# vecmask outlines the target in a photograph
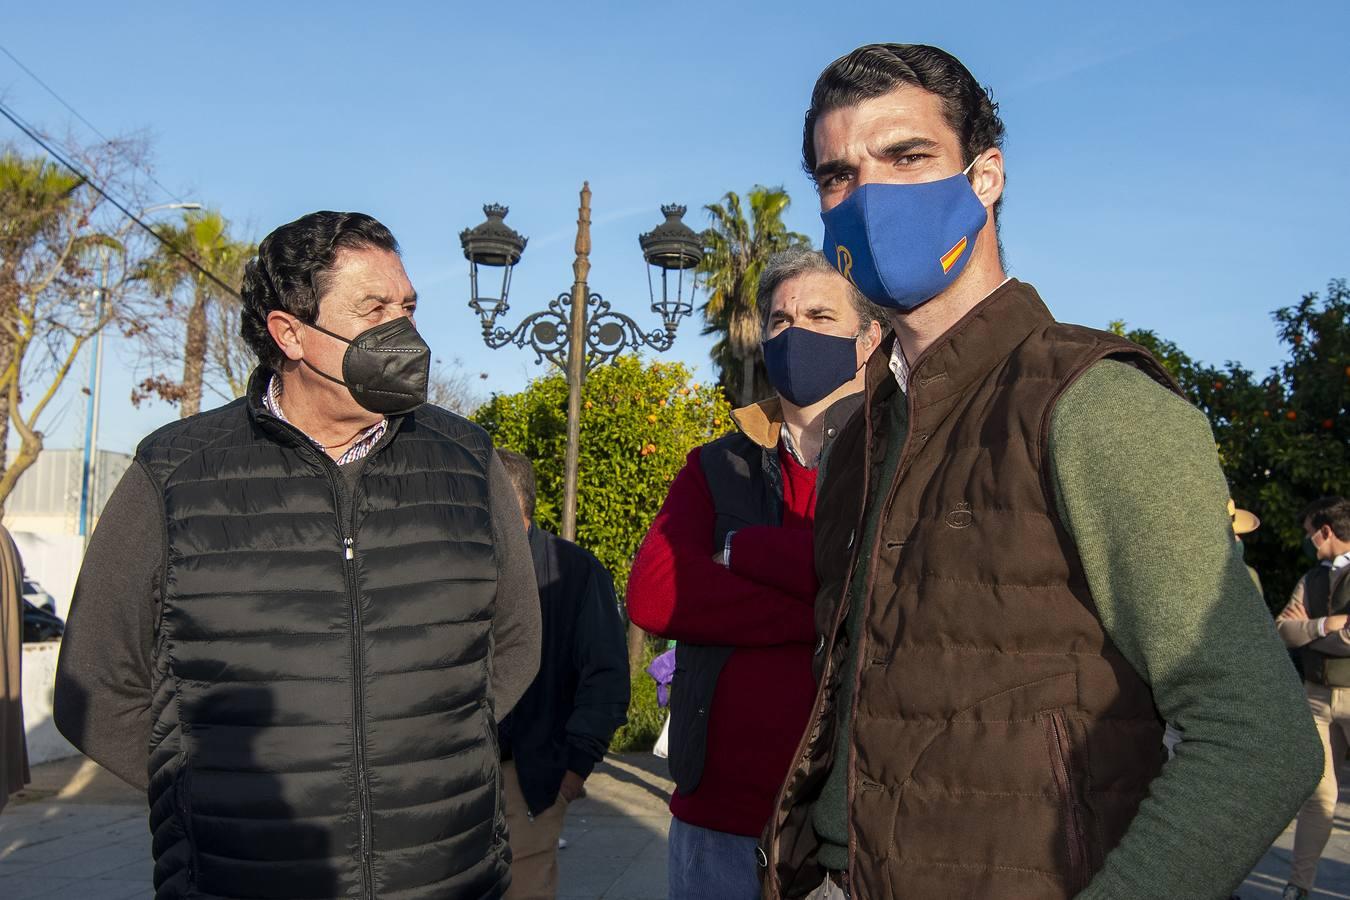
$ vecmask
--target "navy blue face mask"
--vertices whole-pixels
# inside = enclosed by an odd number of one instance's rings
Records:
[[[824,334],[800,327],[788,327],[762,345],[768,379],[781,397],[798,407],[809,407],[828,396],[855,376],[859,368],[856,357],[856,338]]]
[[[976,239],[987,220],[987,212],[966,176],[974,161],[963,172],[934,182],[911,184],[868,183],[856,189],[848,198],[821,216],[825,227],[823,252],[868,299],[883,307],[909,312],[941,293],[960,275],[972,254]]]

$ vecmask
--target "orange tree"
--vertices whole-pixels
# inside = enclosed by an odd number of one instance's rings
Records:
[[[627,585],[632,559],[690,450],[731,429],[730,408],[719,386],[692,384],[689,369],[681,363],[652,362],[645,364],[636,356],[621,356],[611,365],[599,366],[588,375],[583,391],[576,538],[610,570],[621,598]],[[538,484],[536,523],[555,533],[560,527],[566,430],[567,385],[561,373],[555,372],[536,379],[521,393],[495,395],[472,415],[490,433],[496,445],[521,452],[534,462]],[[629,640],[633,658],[632,694],[627,723],[615,735],[610,747],[615,752],[651,749],[665,716],[657,706],[655,684],[643,669],[659,647]]]
[[[692,383],[690,370],[682,363],[654,361],[645,364],[636,356],[620,356],[613,364],[599,366],[588,374],[583,391],[577,514],[577,542],[594,554],[612,573],[620,597],[626,587],[631,560],[689,451],[731,428],[729,406],[718,386]],[[523,453],[533,461],[538,482],[537,524],[555,533],[560,528],[566,435],[567,386],[562,373],[554,372],[534,380],[522,393],[493,395],[472,417],[490,433],[495,445]]]
[[[1233,361],[1216,367],[1195,362],[1174,344],[1147,330],[1125,331],[1123,323],[1113,322],[1111,328],[1148,348],[1176,376],[1192,401],[1208,415],[1236,504],[1259,514],[1263,527],[1245,539],[1247,561],[1260,572],[1272,611],[1282,607],[1299,576],[1312,564],[1299,552],[1303,534],[1298,515],[1306,504],[1323,495],[1350,496],[1350,328],[1350,289],[1344,279],[1330,281],[1324,295],[1314,292],[1272,314],[1287,357],[1263,378]]]

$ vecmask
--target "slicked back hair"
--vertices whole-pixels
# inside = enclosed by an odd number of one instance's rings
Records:
[[[992,147],[1003,148],[1005,129],[990,91],[980,85],[966,67],[954,56],[938,48],[926,45],[885,43],[865,45],[831,63],[818,77],[805,118],[802,155],[807,175],[813,175],[817,162],[814,144],[814,128],[820,117],[833,110],[851,107],[886,94],[903,85],[915,86],[938,96],[942,102],[945,119],[960,140],[963,166],[968,165],[980,153]],[[994,208],[996,218],[1002,205],[1001,197]]]
[[[802,247],[794,247],[774,254],[767,261],[757,286],[756,301],[761,321],[761,337],[767,337],[771,313],[773,294],[783,284],[802,275],[815,272],[828,273],[839,277],[847,289],[852,306],[859,318],[858,337],[865,333],[873,322],[878,322],[883,332],[889,327],[885,311],[870,301],[850,282],[839,275],[838,271],[820,251]]]
[[[1339,540],[1350,541],[1350,498],[1335,496],[1327,496],[1313,502],[1306,507],[1300,521],[1306,523],[1316,530],[1328,525]]]
[[[338,253],[345,249],[379,249],[398,254],[399,245],[390,231],[376,219],[363,213],[318,211],[277,228],[260,242],[256,256],[246,264],[241,287],[242,306],[240,330],[242,336],[254,352],[260,365],[277,370],[284,356],[266,327],[268,314],[273,311],[284,311],[307,323],[313,323],[317,318],[320,298],[329,289]]]
[[[517,494],[524,514],[532,521],[535,517],[537,488],[535,471],[531,460],[519,452],[498,448],[496,451],[503,464]]]

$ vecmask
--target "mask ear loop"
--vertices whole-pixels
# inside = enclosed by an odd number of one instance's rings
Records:
[[[302,357],[301,363],[315,373],[333,383],[340,385],[344,387],[348,387],[346,382],[331,375],[315,367],[306,359]],[[354,342],[319,326],[315,323],[302,322],[307,327],[312,328],[322,334],[342,342],[350,346]]]

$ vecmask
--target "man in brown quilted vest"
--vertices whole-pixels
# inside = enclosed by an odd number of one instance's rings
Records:
[[[996,219],[1005,184],[1004,129],[990,95],[954,57],[934,47],[888,44],[865,46],[830,65],[818,79],[805,123],[804,162],[820,193],[827,257],[889,316],[894,333],[868,363],[864,411],[842,430],[823,468],[815,530],[819,688],[810,721],[764,837],[765,897],[804,897],[826,880],[851,897],[1019,900],[1046,898],[1226,898],[1313,789],[1321,770],[1320,742],[1273,624],[1242,562],[1226,511],[1229,494],[1206,417],[1183,400],[1168,374],[1142,348],[1109,334],[1056,322],[1033,288],[1004,274]],[[1167,762],[1161,742],[1165,721],[1181,732],[1175,758]]]

